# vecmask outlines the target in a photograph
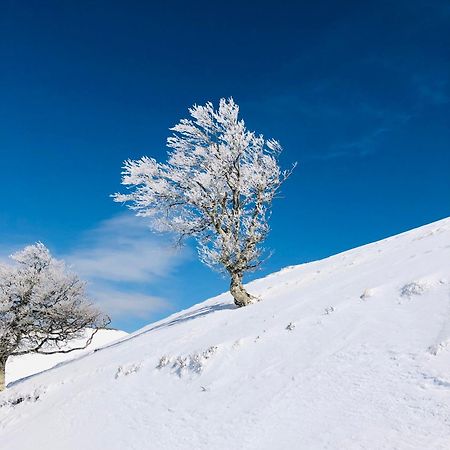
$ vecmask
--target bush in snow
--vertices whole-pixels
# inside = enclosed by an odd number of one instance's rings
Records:
[[[90,304],[85,294],[85,285],[76,275],[68,272],[63,262],[53,258],[47,248],[41,243],[29,246],[12,256],[14,264],[0,266],[0,390],[4,389],[5,368],[8,357],[33,353],[47,354],[64,353],[85,348],[89,345],[95,333],[109,322],[109,318],[103,314]],[[64,347],[70,339],[85,337],[86,328],[93,329],[82,346],[66,349]]]
[[[130,365],[123,366],[119,366],[115,376],[116,379],[121,377],[123,376],[127,376],[134,373],[138,372],[141,368],[141,364],[128,364]]]
[[[166,355],[162,356],[156,368],[161,369],[169,365],[180,377],[185,371],[189,371],[195,373],[200,373],[203,369],[206,361],[208,360],[217,352],[218,348],[217,346],[211,346],[206,350],[200,353],[196,353],[185,356],[179,356],[175,358],[171,358]]]
[[[158,362],[157,368],[160,369],[166,366],[171,362],[171,358],[169,356],[165,355],[163,355],[160,359],[159,364]]]
[[[8,398],[0,403],[0,407],[12,407],[24,402],[35,402],[39,399],[41,394],[37,391],[34,392],[30,394],[17,394]]]
[[[412,282],[405,285],[401,288],[400,293],[402,297],[410,297],[414,295],[421,295],[425,292],[426,288],[427,287],[423,284],[418,282]]]
[[[244,306],[257,300],[247,293],[242,283],[244,273],[255,269],[261,264],[263,252],[261,245],[269,231],[268,219],[273,200],[291,171],[281,171],[277,161],[282,147],[273,139],[269,140],[246,129],[244,121],[238,119],[239,108],[231,98],[221,100],[217,111],[210,102],[203,106],[194,105],[189,111],[192,119],[184,119],[171,129],[175,133],[166,141],[170,150],[166,164],[147,157],[134,161],[125,161],[122,183],[132,189],[130,193],[113,195],[114,200],[120,202],[130,202],[130,208],[137,211],[137,215],[151,218],[150,224],[153,230],[176,233],[180,243],[184,237],[193,236],[197,240],[200,259],[210,267],[218,269],[230,276],[230,291],[237,306]]]
[[[429,346],[428,350],[431,354],[436,356],[436,355],[450,346],[450,340],[445,340],[443,341],[433,345]]]

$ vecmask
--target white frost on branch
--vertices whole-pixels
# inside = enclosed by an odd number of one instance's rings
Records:
[[[84,337],[86,328],[94,328],[87,339],[86,346],[90,343],[96,330],[109,322],[109,318],[103,314],[88,301],[85,294],[85,285],[77,276],[66,269],[64,262],[54,259],[46,247],[41,243],[29,246],[12,256],[13,264],[0,266],[0,365],[3,369],[8,357],[30,353],[64,353],[78,349],[78,347],[67,350],[63,348],[70,339]]]
[[[150,224],[154,231],[174,232],[181,239],[186,236],[194,236],[197,240],[200,259],[210,267],[228,272],[239,285],[244,273],[259,266],[262,260],[263,250],[261,246],[269,231],[268,221],[272,202],[283,183],[293,170],[281,171],[278,162],[281,146],[276,140],[265,140],[263,136],[247,130],[243,121],[238,118],[239,106],[231,99],[221,99],[218,111],[209,102],[203,106],[194,105],[189,111],[192,119],[184,119],[171,129],[174,133],[167,141],[169,150],[167,163],[160,163],[146,156],[138,160],[126,160],[124,167],[122,183],[131,189],[128,193],[113,195],[116,202],[130,202],[129,207],[136,211],[137,215],[151,218]]]

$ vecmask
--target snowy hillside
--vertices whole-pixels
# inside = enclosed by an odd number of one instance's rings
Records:
[[[6,382],[7,384],[51,368],[62,362],[76,358],[97,348],[118,340],[129,334],[121,330],[109,329],[102,329],[97,332],[94,337],[91,344],[84,350],[79,350],[68,353],[47,355],[37,354],[29,354],[21,356],[11,357],[8,361],[6,373]],[[68,346],[63,349],[68,349],[83,346],[90,334],[89,332],[84,340],[72,340]]]
[[[450,218],[421,228],[313,263],[290,267],[248,285],[248,290],[264,299],[259,304],[236,310],[228,293],[221,295],[138,331],[118,343],[12,385],[0,397],[0,448],[9,450],[235,449],[450,449]]]

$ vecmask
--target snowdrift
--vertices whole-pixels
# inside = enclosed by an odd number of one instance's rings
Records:
[[[287,268],[247,285],[249,291],[261,297],[262,302],[237,310],[229,295],[224,294],[150,325],[119,341],[47,371],[12,384],[0,397],[0,448],[9,450],[190,449],[450,449],[450,218],[316,262]]]

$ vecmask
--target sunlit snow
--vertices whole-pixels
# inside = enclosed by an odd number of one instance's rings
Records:
[[[248,289],[263,301],[237,310],[229,294],[223,294],[144,328],[116,343],[71,362],[12,384],[0,397],[0,447],[10,450],[193,449],[448,449],[450,441],[450,218],[313,263],[289,267],[250,284]]]

